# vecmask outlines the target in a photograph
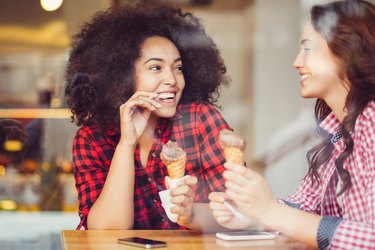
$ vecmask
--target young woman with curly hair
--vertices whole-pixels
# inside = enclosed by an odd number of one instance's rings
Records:
[[[317,98],[316,109],[316,118],[319,124],[318,130],[323,140],[320,144],[309,151],[307,155],[310,167],[307,175],[296,192],[284,200],[275,200],[267,183],[260,175],[243,166],[226,163],[224,175],[227,189],[225,193],[210,193],[210,198],[214,216],[221,225],[234,229],[246,228],[254,221],[266,227],[283,233],[321,249],[375,249],[375,36],[375,6],[365,0],[349,0],[347,1],[336,1],[323,5],[314,6],[311,11],[311,18],[304,27],[301,38],[301,49],[294,63],[295,67],[301,76],[301,95],[305,98]],[[223,203],[224,199],[231,199],[249,219],[238,221]]]
[[[73,167],[79,198],[79,214],[82,219],[78,228],[101,229],[172,229],[203,228],[197,211],[209,211],[208,202],[208,194],[213,191],[224,191],[224,183],[222,176],[224,159],[217,139],[219,131],[230,127],[213,105],[217,100],[219,87],[227,84],[226,69],[216,46],[193,15],[171,7],[153,7],[141,5],[130,5],[117,9],[112,9],[99,13],[89,22],[84,25],[80,33],[76,35],[68,64],[66,77],[67,81],[66,94],[67,101],[73,113],[73,118],[77,125],[81,126],[76,135],[73,148]],[[159,156],[162,146],[169,140],[174,141],[187,152],[186,175],[190,176],[171,191],[173,207],[171,211],[180,215],[177,223],[170,222],[161,204],[158,192],[166,189],[164,181],[167,171]]]

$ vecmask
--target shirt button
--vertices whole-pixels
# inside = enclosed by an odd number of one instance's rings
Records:
[[[151,182],[151,178],[149,177],[148,176],[147,181],[150,183]]]
[[[154,151],[152,154],[153,157],[156,157],[156,153]]]
[[[156,203],[159,201],[156,199],[153,200],[155,204]]]
[[[159,134],[163,133],[162,132],[161,129],[158,129],[157,132]]]
[[[165,222],[166,220],[164,218],[160,221]]]

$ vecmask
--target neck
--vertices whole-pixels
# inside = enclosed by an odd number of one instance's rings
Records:
[[[342,81],[342,83],[338,87],[334,89],[332,94],[328,95],[324,98],[323,98],[326,103],[331,109],[341,124],[348,112],[345,106],[346,104],[346,100],[349,92],[349,88],[350,84],[346,81]]]
[[[145,129],[138,142],[141,145],[147,144],[150,142],[150,138],[153,138],[154,136],[154,132],[158,123],[159,118],[158,117],[151,114],[147,123],[147,125]],[[152,143],[152,140],[151,141]]]

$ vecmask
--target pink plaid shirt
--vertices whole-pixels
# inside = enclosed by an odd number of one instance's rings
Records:
[[[342,205],[339,204],[337,194],[337,185],[343,184],[339,180],[334,162],[344,149],[344,144],[342,138],[332,142],[335,146],[330,160],[318,169],[321,179],[321,184],[312,186],[310,178],[305,178],[295,193],[286,199],[286,203],[292,203],[301,209],[310,212],[318,214],[323,216],[318,232],[318,242],[320,248],[337,249],[375,249],[375,102],[370,102],[358,117],[352,135],[354,142],[354,149],[352,155],[344,162],[344,168],[349,171],[352,183],[352,187],[342,195]],[[340,124],[332,112],[320,125],[324,129],[335,137],[336,134],[340,133]]]

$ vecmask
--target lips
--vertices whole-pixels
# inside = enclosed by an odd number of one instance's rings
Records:
[[[165,93],[160,93],[158,97],[160,100],[174,99],[176,95],[175,93],[171,92],[163,92]]]
[[[308,74],[301,74],[301,81],[302,81],[310,77],[312,75]]]
[[[162,92],[161,94],[160,92],[157,98],[157,99],[159,103],[163,103],[164,105],[168,104],[173,105],[176,103],[176,92]]]

